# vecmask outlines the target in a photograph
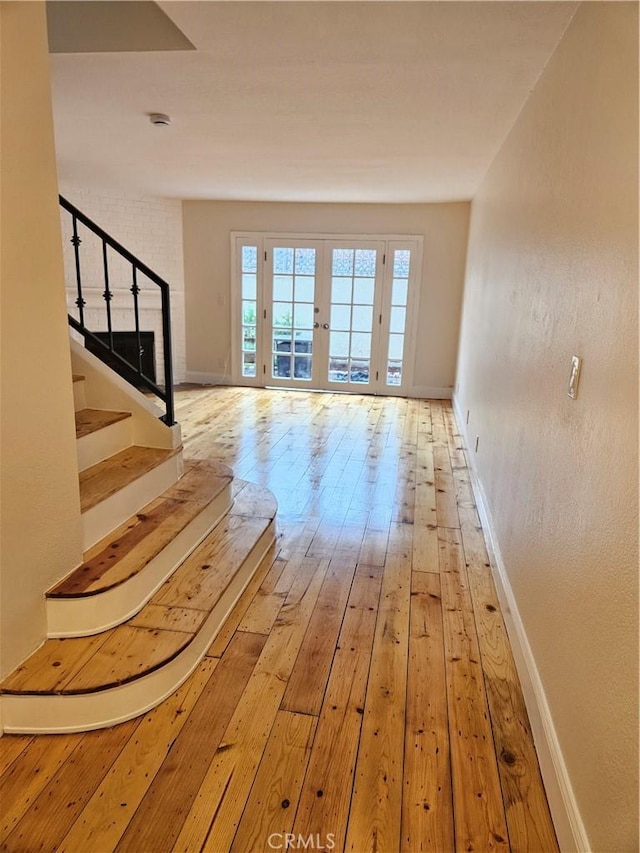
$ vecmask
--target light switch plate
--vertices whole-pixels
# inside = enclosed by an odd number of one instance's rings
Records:
[[[579,356],[573,356],[572,359],[568,390],[568,396],[573,399],[577,398],[581,370],[582,360]]]

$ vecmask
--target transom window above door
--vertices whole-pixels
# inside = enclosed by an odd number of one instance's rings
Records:
[[[392,394],[403,393],[411,384],[422,247],[422,237],[337,238],[263,234],[236,234],[232,235],[233,273],[233,378],[237,384]]]

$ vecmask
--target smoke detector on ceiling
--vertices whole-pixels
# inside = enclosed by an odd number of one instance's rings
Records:
[[[168,115],[159,113],[149,113],[149,119],[152,124],[156,126],[167,126],[171,124],[171,119]]]

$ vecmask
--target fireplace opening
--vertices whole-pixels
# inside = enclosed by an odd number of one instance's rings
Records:
[[[138,338],[135,331],[113,331],[113,348],[116,354],[123,358],[137,370],[138,364]],[[155,335],[153,331],[140,331],[140,347],[142,370],[143,375],[154,383],[156,382],[155,350]],[[85,340],[87,349],[98,357],[109,367],[129,381],[131,381],[128,370],[126,377],[119,363],[112,355],[110,351],[104,350],[87,337]],[[108,332],[94,332],[95,336],[108,347],[110,343]],[[138,387],[145,387],[140,383]]]

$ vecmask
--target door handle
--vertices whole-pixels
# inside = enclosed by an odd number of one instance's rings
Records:
[[[323,329],[329,329],[329,324],[327,323],[323,323],[322,326]]]

